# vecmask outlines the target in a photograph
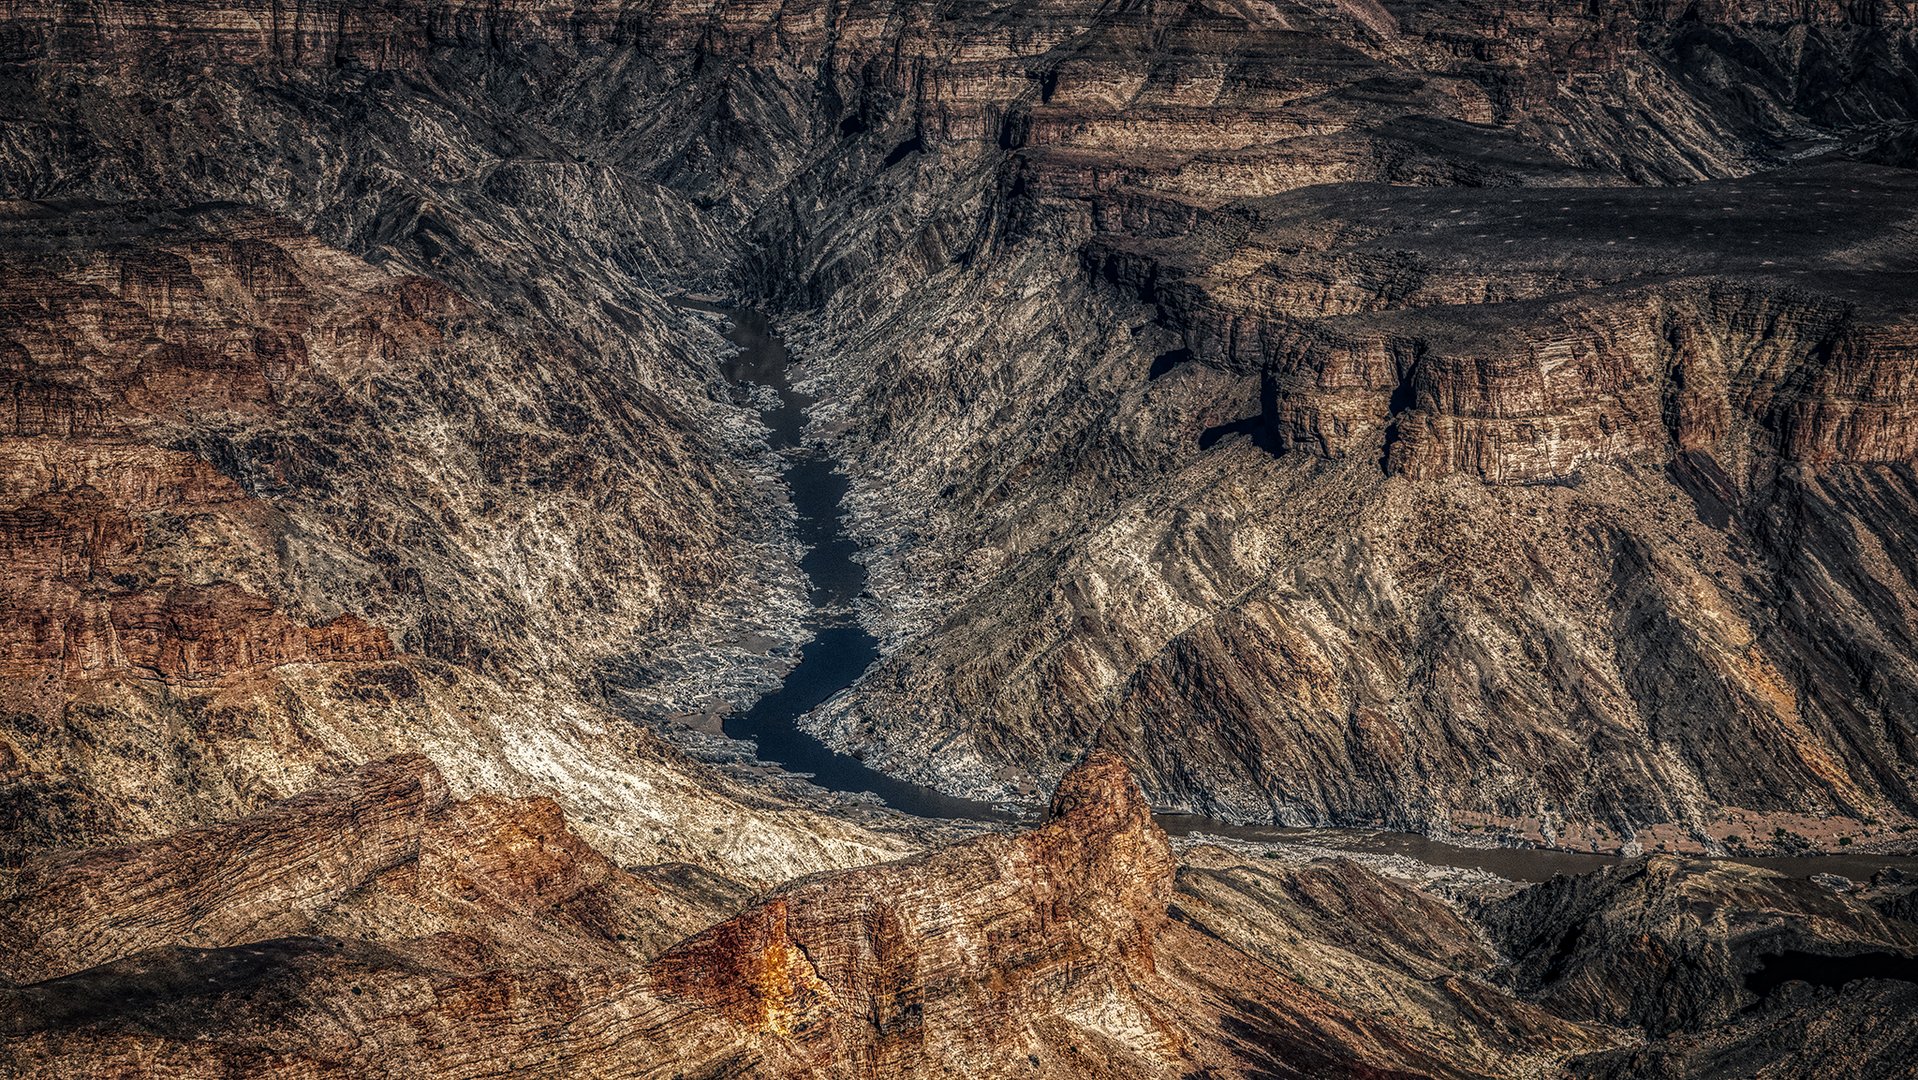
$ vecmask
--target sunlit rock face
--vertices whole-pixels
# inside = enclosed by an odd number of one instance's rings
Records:
[[[1874,1077],[1908,1066],[1918,1048],[1889,1018],[1910,1004],[1911,983],[1880,977],[1823,997],[1742,978],[1782,949],[1879,964],[1918,943],[1911,886],[1879,883],[1851,896],[1763,870],[1657,858],[1463,905],[1345,860],[1265,860],[1202,844],[1175,855],[1119,757],[1100,751],[1066,774],[1043,824],[865,868],[810,876],[751,900],[738,884],[679,864],[622,870],[581,841],[548,800],[450,799],[441,774],[421,757],[391,759],[250,816],[140,844],[30,862],[9,883],[7,976],[32,983],[0,986],[0,1044],[19,1073],[40,1077],[144,1070],[175,1075],[463,1075],[473,1071],[776,1076],[1300,1076],[1711,1075],[1727,1061],[1773,1060],[1809,1072],[1861,1059]]]
[[[1119,759],[1097,754],[1065,777],[1047,823],[1023,834],[988,837],[899,862],[803,880],[662,951],[662,933],[742,902],[735,885],[668,866],[634,873],[607,865],[540,802],[450,801],[438,773],[417,757],[374,764],[338,784],[224,825],[27,869],[0,935],[28,946],[8,960],[12,977],[61,976],[0,992],[10,1011],[1,1034],[10,1058],[37,1076],[141,1068],[185,1074],[302,1075],[504,1068],[620,1075],[919,1076],[959,1070],[984,1076],[1179,1076],[1198,1070],[1337,1076],[1494,1075],[1506,1064],[1613,1047],[1623,1034],[1515,1001],[1474,973],[1493,961],[1474,928],[1451,907],[1346,862],[1266,870],[1216,849],[1176,879],[1172,852]],[[108,881],[144,899],[144,908],[101,904]]]
[[[1251,821],[1384,821],[1424,830],[1491,830],[1577,847],[1715,849],[1728,836],[1880,837],[1911,813],[1910,452],[1909,154],[1900,125],[1848,115],[1847,99],[1910,116],[1909,24],[1892,11],[1644,10],[1605,21],[1566,11],[1385,5],[1363,12],[1186,13],[1150,28],[1102,24],[1025,61],[1040,74],[1014,132],[995,143],[961,135],[885,167],[803,255],[800,305],[825,304],[802,322],[829,398],[821,428],[855,468],[855,525],[878,552],[871,619],[895,649],[852,695],[812,718],[815,731],[892,769],[974,795],[1039,788],[1085,745],[1126,747],[1157,802]],[[913,190],[912,213],[884,218],[882,192]]]
[[[1895,876],[1821,881],[1682,857],[1734,849],[1894,849],[1913,822],[1918,584],[1913,225],[1918,26],[1903,4],[1432,2],[1181,4],[830,2],[58,2],[8,4],[0,29],[0,1071],[25,1075],[1194,1076],[1906,1075],[1912,1068],[1913,887]],[[736,296],[772,314],[817,405],[807,435],[851,477],[847,524],[872,570],[857,616],[884,642],[883,660],[804,723],[876,767],[957,793],[1053,802],[1044,821],[998,830],[913,820],[735,764],[677,726],[751,701],[805,641],[806,586],[778,468],[747,398],[724,385],[716,320],[673,303],[685,291]],[[1361,824],[1659,856],[1532,888],[1303,850],[1167,841],[1148,806],[1261,822]],[[1791,979],[1827,956],[1857,978]]]

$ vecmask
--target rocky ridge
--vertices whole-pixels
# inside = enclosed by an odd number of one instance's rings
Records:
[[[1908,337],[1911,13],[1894,4],[1470,4],[1078,5],[121,2],[12,4],[2,15],[0,310],[0,533],[11,561],[0,628],[4,1046],[9,1074],[1175,1075],[1376,1076],[1895,1074],[1910,1067],[1911,886],[1887,876],[1864,886],[1661,857],[1467,903],[1351,863],[1166,845],[1151,802],[1264,821],[1352,821],[1621,850],[1897,843],[1911,806]],[[750,412],[717,385],[718,334],[664,298],[684,288],[734,290],[781,313],[823,398],[812,432],[848,465],[890,659],[812,723],[884,768],[981,795],[1059,790],[1048,824],[933,849],[951,831],[698,765],[660,736],[673,714],[752,696],[798,642],[799,577]],[[1855,963],[1856,979],[1788,978],[1803,955]]]
[[[1160,804],[1251,821],[1372,822],[1455,835],[1476,829],[1580,848],[1722,850],[1793,834],[1812,844],[1891,843],[1911,811],[1903,657],[1910,557],[1901,543],[1910,422],[1900,396],[1910,337],[1900,168],[1910,108],[1890,58],[1909,48],[1908,27],[1889,13],[1848,13],[1791,25],[1781,12],[1737,7],[1527,22],[1534,13],[1388,5],[1370,17],[1187,13],[1145,33],[1117,22],[1033,52],[1029,129],[987,142],[948,116],[924,154],[902,157],[803,249],[796,337],[817,361],[821,436],[853,465],[855,526],[876,552],[872,620],[896,652],[812,727],[892,770],[978,797],[1032,791],[1088,744],[1135,753]],[[1513,95],[1483,114],[1441,109],[1493,75]],[[866,202],[905,186],[915,213],[886,218]],[[1366,148],[1356,164],[1327,153],[1330,145]],[[1856,77],[1827,85],[1815,73],[1837,65]],[[1318,111],[1320,131],[1287,126]]]
[[[42,981],[2,989],[11,1015],[1,1035],[13,1076],[132,1070],[180,1075],[555,1074],[720,1076],[1033,1075],[1479,1076],[1596,1074],[1709,1048],[1768,1046],[1790,1024],[1866,1024],[1910,985],[1875,977],[1816,994],[1742,991],[1738,976],[1786,944],[1832,955],[1910,950],[1909,884],[1846,895],[1763,871],[1660,858],[1462,908],[1343,860],[1256,864],[1212,846],[1175,857],[1120,760],[1098,753],[1067,774],[1046,822],[1022,834],[989,836],[898,862],[804,878],[747,903],[736,885],[677,866],[616,869],[570,833],[550,802],[451,799],[429,762],[399,758],[235,824],[32,866],[14,881],[0,940],[28,942],[7,974]],[[92,902],[104,880],[137,881],[165,906],[105,907]],[[1907,1030],[1875,1048],[1877,1076],[1918,1052]],[[1841,1059],[1828,1041],[1796,1048],[1794,1062],[1815,1069]],[[743,910],[669,945],[678,932],[745,902]],[[193,925],[175,922],[182,893],[193,896]],[[1729,911],[1768,911],[1760,923],[1726,922]],[[1676,958],[1647,964],[1648,948]]]

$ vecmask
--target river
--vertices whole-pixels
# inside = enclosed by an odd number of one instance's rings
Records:
[[[883,774],[829,747],[799,727],[800,718],[852,685],[879,656],[877,640],[858,623],[854,605],[866,585],[866,568],[857,560],[858,548],[843,528],[841,505],[849,484],[822,452],[803,443],[806,412],[815,400],[792,387],[787,349],[762,312],[689,298],[682,305],[722,315],[728,321],[724,336],[739,349],[721,365],[725,378],[734,384],[770,387],[779,404],[762,412],[771,446],[784,460],[783,474],[796,515],[796,534],[807,550],[800,563],[812,586],[807,626],[812,638],[778,688],[722,722],[726,736],[755,743],[757,757],[797,774],[810,774],[814,783],[834,791],[870,793],[895,810],[920,816],[1010,823],[1035,820],[1038,807],[1019,814],[989,803],[959,798]],[[1451,844],[1417,834],[1357,828],[1244,826],[1191,815],[1163,814],[1158,820],[1173,835],[1203,834],[1250,842],[1306,844],[1364,854],[1402,855],[1435,865],[1482,870],[1516,881],[1543,881],[1558,873],[1577,874],[1618,863],[1616,856],[1523,847],[1477,848]],[[1737,859],[1800,876],[1822,872],[1863,879],[1879,867],[1893,866],[1918,875],[1918,856],[1839,855]]]
[[[721,365],[728,382],[771,387],[780,404],[762,412],[771,446],[784,460],[783,473],[795,512],[797,537],[807,549],[800,564],[812,587],[806,625],[812,636],[779,688],[762,697],[748,711],[728,715],[722,723],[726,736],[756,743],[758,757],[798,774],[811,774],[814,783],[835,791],[872,793],[894,809],[919,816],[1012,822],[1020,817],[987,803],[955,797],[875,771],[851,756],[835,752],[797,725],[802,716],[853,684],[879,656],[878,641],[859,624],[853,605],[866,586],[866,571],[841,523],[841,504],[849,484],[827,457],[802,441],[805,413],[815,400],[791,386],[786,347],[759,311],[684,299],[684,305],[721,314],[729,322],[724,334],[739,350]]]

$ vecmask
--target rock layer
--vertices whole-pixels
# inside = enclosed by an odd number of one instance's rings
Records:
[[[549,803],[452,802],[428,763],[397,759],[243,821],[33,868],[16,879],[0,940],[30,942],[11,973],[35,977],[110,956],[105,964],[0,991],[11,1017],[0,1031],[13,1074],[33,1076],[136,1070],[181,1075],[503,1075],[515,1072],[791,1076],[1390,1076],[1625,1075],[1678,1063],[1671,1076],[1776,1048],[1780,1030],[1839,1022],[1862,1030],[1905,990],[1877,977],[1807,996],[1803,982],[1753,997],[1739,977],[1785,945],[1830,955],[1903,954],[1918,942],[1908,884],[1881,883],[1853,896],[1765,871],[1657,858],[1463,907],[1346,861],[1251,861],[1219,847],[1193,846],[1176,859],[1121,760],[1097,753],[1066,775],[1046,822],[1020,835],[992,835],[897,862],[798,880],[668,947],[671,932],[739,906],[737,887],[674,867],[614,869],[571,834]],[[1834,1064],[1852,1044],[1826,1036],[1780,1057],[1811,1071]],[[1874,1048],[1874,1075],[1889,1075],[1915,1051],[1907,1031]],[[150,903],[112,911],[88,902],[110,877]],[[358,837],[335,827],[341,812],[363,819]],[[160,921],[186,908],[199,913],[192,927]]]
[[[1136,753],[1155,802],[1247,820],[1380,823],[1443,833],[1485,828],[1551,843],[1629,851],[1774,841],[1891,843],[1912,811],[1907,640],[1910,313],[1903,168],[1895,134],[1911,114],[1910,86],[1886,64],[1912,46],[1899,17],[1829,12],[1787,28],[1780,12],[1738,7],[1547,19],[1543,9],[1385,5],[1370,18],[1188,14],[1143,41],[1110,24],[1044,53],[1029,138],[935,144],[912,178],[916,215],[832,217],[799,265],[824,309],[799,321],[827,396],[818,430],[854,464],[855,528],[879,550],[871,618],[896,651],[812,728],[890,769],[975,796],[1031,792],[1089,744]],[[1886,127],[1847,116],[1846,93],[1877,102]],[[1843,88],[1818,76],[1841,55],[1865,75]],[[890,240],[857,250],[835,230]],[[1000,185],[976,197],[988,161]]]
[[[1361,867],[1165,841],[1149,802],[1260,820],[1363,822],[1623,850],[1896,844],[1914,809],[1910,177],[1917,91],[1912,12],[1899,4],[1434,2],[1232,5],[436,2],[100,3],[16,2],[0,13],[0,385],[0,812],[5,1070],[22,1074],[346,1075],[1625,1076],[1908,1071],[1912,891],[1660,859],[1466,902]],[[1032,797],[1062,777],[1050,822],[934,848],[950,831],[694,763],[662,737],[672,715],[743,703],[798,644],[802,584],[760,432],[717,379],[718,334],[666,296],[729,290],[780,314],[820,401],[810,432],[846,465],[888,659],[810,724],[880,767],[970,793]],[[1790,978],[1805,956],[1845,959],[1856,979]]]
[[[1897,5],[1638,4],[1604,13],[1534,2],[1116,10],[1066,4],[949,13],[909,4],[422,5],[17,8],[10,66],[28,104],[0,151],[17,197],[257,202],[592,354],[631,356],[633,337],[662,346],[645,384],[664,461],[646,485],[691,531],[648,537],[643,587],[610,591],[605,562],[519,534],[547,566],[586,561],[559,581],[575,610],[615,610],[623,639],[577,650],[602,672],[632,673],[655,716],[749,695],[766,677],[739,641],[795,638],[789,607],[752,602],[753,589],[792,588],[791,562],[724,555],[728,530],[770,541],[769,522],[686,475],[725,475],[726,449],[668,436],[720,420],[694,389],[709,377],[653,298],[666,286],[732,284],[791,314],[826,394],[815,427],[854,473],[854,528],[875,552],[873,624],[895,655],[812,727],[891,770],[971,795],[1036,795],[1085,746],[1140,747],[1154,801],[1251,820],[1379,822],[1443,832],[1479,825],[1576,846],[1713,848],[1783,829],[1824,843],[1912,812],[1902,502],[1911,447],[1899,192],[1914,101],[1912,19]],[[478,661],[595,631],[495,587],[458,617],[418,623],[428,654]],[[498,439],[482,475],[527,485],[579,465],[548,432]],[[611,405],[568,400],[551,424],[583,434]],[[508,666],[570,663],[551,649]]]
[[[1477,1068],[1448,1063],[1443,1034],[1393,1033],[1318,990],[1265,986],[1296,941],[1270,960],[1249,949],[1230,912],[1283,895],[1285,877],[1253,873],[1251,893],[1174,901],[1174,856],[1121,761],[1098,755],[1067,775],[1047,823],[1021,836],[992,836],[904,861],[801,881],[655,955],[664,899],[709,912],[727,900],[724,888],[662,885],[604,865],[539,808],[450,804],[423,761],[394,761],[249,820],[29,873],[16,883],[20,911],[5,932],[60,925],[74,933],[42,936],[14,973],[38,976],[175,935],[185,942],[3,993],[18,1010],[7,1032],[9,1056],[30,1076],[140,1066],[189,1076],[238,1069],[257,1075],[386,1073],[485,1074],[517,1069],[638,1076],[666,1068],[692,1075],[935,1075],[956,1069],[989,1076],[1184,1075],[1196,1069],[1267,1070],[1276,1075],[1482,1075],[1512,1051],[1553,1057],[1608,1041],[1472,982],[1404,1003],[1408,1015],[1478,997],[1504,1016],[1504,1030],[1479,1049]],[[1357,965],[1377,965],[1349,924],[1393,919],[1412,894],[1349,865],[1309,870],[1289,886],[1316,896],[1324,878],[1365,906],[1317,950]],[[1390,978],[1480,966],[1490,959],[1459,915],[1420,900],[1435,923],[1384,964]],[[76,900],[106,874],[134,881],[176,904],[190,894],[202,916],[190,931],[152,925],[142,910],[98,911]],[[349,806],[373,820],[361,839],[337,841],[328,816]],[[303,936],[256,940],[254,934],[347,929],[373,941]],[[201,874],[204,859],[249,866],[247,875]],[[299,866],[317,854],[333,866],[329,884]],[[312,890],[291,903],[281,890],[291,880]],[[1321,936],[1333,925],[1301,924]]]
[[[754,482],[712,439],[675,429],[674,410],[633,370],[589,384],[555,372],[599,362],[576,341],[496,314],[420,275],[388,272],[322,243],[285,220],[232,207],[192,211],[13,204],[0,224],[6,286],[0,321],[9,427],[0,437],[0,541],[10,561],[0,588],[0,764],[7,864],[63,845],[134,841],[256,809],[372,758],[423,752],[443,769],[458,795],[558,796],[598,840],[627,856],[661,861],[683,847],[681,821],[788,829],[727,797],[728,785],[584,700],[597,664],[619,658],[645,638],[720,633],[710,622],[754,590],[778,588],[718,524],[771,528],[722,477]],[[790,841],[774,845],[736,831],[683,854],[759,882],[905,850],[905,843],[801,816]]]

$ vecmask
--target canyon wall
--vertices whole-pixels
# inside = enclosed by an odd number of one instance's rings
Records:
[[[1370,822],[1627,850],[1772,842],[1780,829],[1813,842],[1891,842],[1911,811],[1909,466],[1907,228],[1908,12],[1723,7],[1593,18],[1583,12],[1386,5],[1368,15],[1190,9],[1145,26],[1117,18],[1003,61],[1036,76],[996,125],[943,87],[912,107],[923,138],[830,212],[838,165],[797,181],[828,214],[783,214],[815,242],[768,256],[767,288],[802,308],[794,323],[826,398],[815,430],[852,464],[854,527],[877,553],[869,620],[895,652],[812,728],[892,770],[978,796],[1040,790],[1084,746],[1136,753],[1159,803],[1247,820]]]
[[[730,639],[796,640],[793,573],[748,479],[724,474],[748,432],[713,412],[696,329],[657,301],[663,290],[733,284],[786,311],[824,400],[813,428],[853,473],[853,528],[875,553],[869,621],[893,655],[813,728],[894,771],[974,795],[1032,795],[1087,745],[1138,748],[1155,802],[1253,820],[1379,822],[1437,831],[1484,827],[1582,846],[1718,845],[1786,830],[1823,841],[1898,822],[1912,809],[1902,510],[1909,447],[1898,205],[1913,97],[1911,13],[1900,5],[1641,5],[1603,15],[1552,4],[948,11],[884,5],[399,4],[13,7],[8,72],[29,106],[0,147],[14,197],[245,202],[289,216],[322,238],[597,356],[633,356],[665,430],[736,433],[667,450],[703,463],[639,485],[660,493],[703,469],[716,481],[660,515],[716,539],[652,546],[647,581],[612,592],[604,565],[580,569],[569,609],[615,615],[624,640],[586,646],[584,625],[536,627],[525,601],[478,604],[491,629],[408,614],[397,647],[459,662],[567,643],[507,665],[549,671],[588,656],[660,715],[748,697],[767,677]],[[602,401],[557,422],[569,439],[593,430]],[[719,535],[759,537],[751,560]]]
[[[1166,841],[1148,805],[1264,822],[1380,825],[1629,852],[1900,845],[1914,813],[1911,285],[1914,15],[1908,4],[1425,3],[943,6],[903,3],[14,2],[0,6],[0,549],[0,896],[0,1070],[16,1073],[911,1075],[1641,1076],[1910,1069],[1910,883],[1822,881],[1663,855],[1527,890],[1261,849]],[[820,401],[809,432],[851,475],[850,526],[873,560],[864,617],[888,655],[807,725],[878,767],[960,793],[1054,802],[1046,823],[982,836],[690,756],[678,719],[744,704],[803,646],[804,586],[762,430],[719,377],[716,322],[670,302],[682,290],[732,292],[775,313]],[[1783,952],[1850,960],[1878,973],[1830,986],[1753,984]]]

